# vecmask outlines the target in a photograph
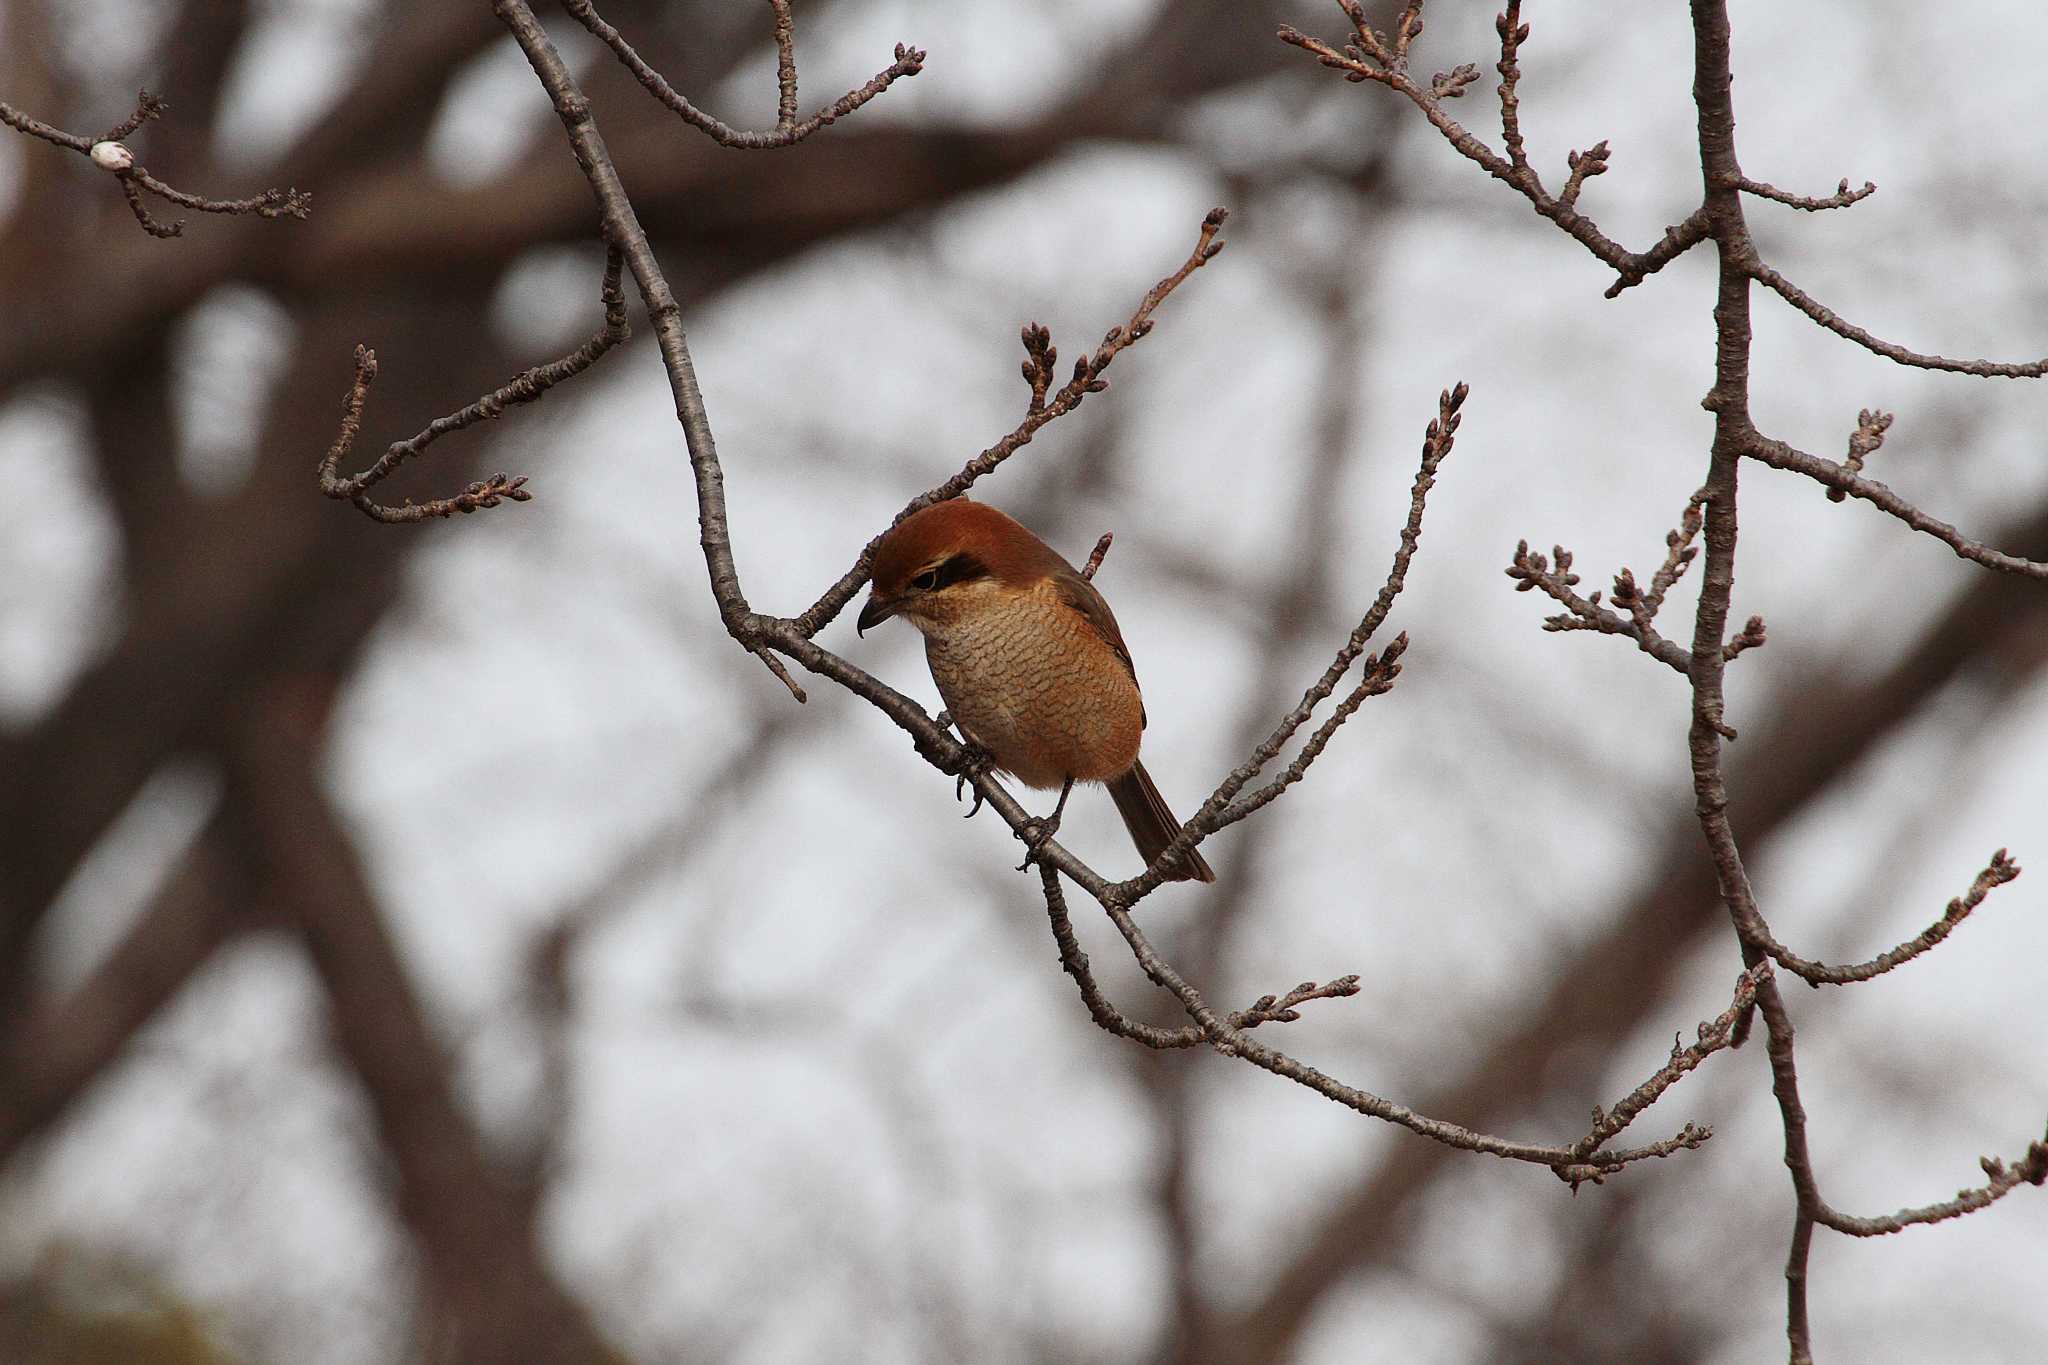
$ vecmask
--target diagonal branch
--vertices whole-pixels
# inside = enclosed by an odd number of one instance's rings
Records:
[[[1408,645],[1405,633],[1379,655],[1368,656],[1359,682],[1279,780],[1234,806],[1233,798],[1271,762],[1335,689],[1384,622],[1405,585],[1407,573],[1417,550],[1427,498],[1435,483],[1436,472],[1453,447],[1469,387],[1461,381],[1440,394],[1439,413],[1426,430],[1422,456],[1411,491],[1411,503],[1387,577],[1371,605],[1323,673],[1245,761],[1224,779],[1146,872],[1116,888],[1126,904],[1132,904],[1163,882],[1162,868],[1198,845],[1207,835],[1248,816],[1301,777],[1337,729],[1368,697],[1386,692],[1399,672],[1398,661]]]
[[[1076,360],[1069,382],[1047,396],[1057,356],[1047,329],[1036,323],[1025,324],[1021,336],[1027,356],[1022,373],[1032,392],[1025,416],[1009,434],[968,461],[957,474],[911,500],[891,521],[891,527],[925,507],[960,495],[1026,445],[1045,426],[1077,409],[1088,394],[1106,391],[1110,381],[1101,377],[1118,354],[1144,338],[1153,330],[1153,312],[1186,280],[1220,253],[1225,243],[1217,237],[1228,215],[1224,208],[1213,209],[1204,217],[1195,246],[1182,264],[1148,291],[1126,324],[1110,328],[1100,347]],[[815,636],[843,610],[868,580],[868,565],[887,528],[865,545],[856,563],[828,588],[814,604],[791,621],[805,637]]]
[[[1642,1111],[1714,1053],[1732,1046],[1734,1029],[1739,1018],[1751,1007],[1759,982],[1771,975],[1769,963],[1759,963],[1739,976],[1729,1008],[1712,1021],[1699,1024],[1694,1045],[1674,1044],[1667,1064],[1610,1109],[1596,1107],[1590,1133],[1574,1146],[1574,1151],[1589,1154],[1626,1128]]]
[[[1841,317],[1759,260],[1752,260],[1746,268],[1749,276],[1775,292],[1818,325],[1878,355],[1905,366],[1989,378],[2033,379],[2048,375],[2048,358],[2020,363],[1973,359],[1958,360],[1932,354],[1920,353],[1882,339]]]
[[[1957,556],[1997,571],[2038,580],[2048,579],[2048,563],[2000,552],[1966,536],[1956,527],[1926,513],[1884,483],[1863,477],[1847,464],[1811,454],[1755,432],[1746,438],[1743,454],[1770,467],[1806,475],[1837,493],[1864,500],[1914,529],[1950,547]]]

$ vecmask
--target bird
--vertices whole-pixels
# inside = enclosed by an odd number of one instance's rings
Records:
[[[1180,828],[1138,756],[1146,717],[1132,659],[1109,605],[1093,584],[1038,536],[993,506],[960,497],[932,504],[899,521],[876,545],[870,566],[871,588],[856,625],[859,634],[893,617],[905,618],[923,634],[930,671],[953,722],[990,765],[1036,790],[1060,789],[1059,803],[1032,839],[1034,848],[1051,835],[1076,782],[1105,784],[1140,855],[1150,867]],[[1216,874],[1192,849],[1161,868],[1165,879],[1213,882]]]

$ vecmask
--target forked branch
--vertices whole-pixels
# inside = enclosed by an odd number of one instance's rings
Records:
[[[1702,211],[1667,229],[1664,238],[1644,252],[1632,252],[1605,235],[1592,220],[1575,207],[1586,180],[1607,170],[1610,152],[1605,140],[1585,152],[1571,154],[1565,191],[1553,196],[1525,154],[1519,118],[1519,49],[1529,36],[1530,26],[1520,21],[1520,0],[1511,0],[1496,26],[1501,38],[1499,95],[1506,156],[1496,152],[1450,116],[1444,106],[1479,77],[1478,67],[1468,63],[1434,77],[1424,86],[1408,72],[1408,46],[1422,30],[1422,0],[1410,0],[1402,12],[1393,41],[1372,30],[1359,0],[1336,0],[1353,26],[1353,36],[1340,49],[1286,25],[1278,29],[1278,39],[1313,54],[1322,65],[1342,73],[1347,81],[1380,83],[1411,101],[1454,149],[1523,196],[1534,210],[1580,241],[1592,254],[1617,272],[1618,278],[1606,293],[1611,298],[1646,278],[1707,237],[1706,217]]]
[[[1954,359],[1910,350],[1848,322],[1763,262],[1744,216],[1745,195],[1813,212],[1852,206],[1875,190],[1842,182],[1832,197],[1800,197],[1742,175],[1736,154],[1731,32],[1726,0],[1691,0],[1702,203],[1654,248],[1633,258],[1594,229],[1573,207],[1587,180],[1607,170],[1606,145],[1573,155],[1565,191],[1551,198],[1528,159],[1522,137],[1520,52],[1530,33],[1512,2],[1497,21],[1503,156],[1448,118],[1442,106],[1478,78],[1470,64],[1420,85],[1407,74],[1407,42],[1393,45],[1369,28],[1358,0],[1338,0],[1356,35],[1340,49],[1285,28],[1279,36],[1354,82],[1380,83],[1407,97],[1458,151],[1510,186],[1621,274],[1609,297],[1691,246],[1711,237],[1717,244],[1713,385],[1702,404],[1716,417],[1706,480],[1667,542],[1668,554],[1645,590],[1626,569],[1616,576],[1610,607],[1598,592],[1580,596],[1568,553],[1558,548],[1552,561],[1519,546],[1509,573],[1522,590],[1541,590],[1566,609],[1546,622],[1547,629],[1596,631],[1634,638],[1643,650],[1689,678],[1693,717],[1687,740],[1697,818],[1746,961],[1752,964],[1732,1006],[1696,1046],[1739,1046],[1754,1011],[1762,1015],[1796,1210],[1786,1269],[1786,1336],[1794,1365],[1813,1359],[1806,1284],[1813,1231],[1818,1225],[1865,1237],[1970,1213],[2022,1184],[2048,1182],[2048,1143],[2034,1143],[2016,1167],[1986,1158],[1987,1184],[1948,1201],[1871,1220],[1842,1215],[1823,1200],[1807,1140],[1792,1017],[1771,971],[1772,962],[1818,985],[1868,981],[1931,949],[2017,868],[2001,850],[1935,925],[1868,962],[1837,968],[1800,958],[1771,936],[1731,822],[1722,744],[1735,734],[1726,722],[1725,665],[1766,638],[1757,616],[1730,634],[1737,540],[1736,496],[1744,458],[1805,474],[1828,487],[1831,500],[1860,497],[1980,565],[2032,578],[2048,578],[2048,565],[1989,550],[1863,474],[1864,463],[1883,443],[1891,415],[1866,408],[1841,463],[1813,456],[1758,433],[1750,409],[1752,284],[1771,289],[1824,329],[1902,365],[1987,378],[2036,378],[2048,373],[2048,359],[2019,363]],[[1694,541],[1705,541],[1691,648],[1662,637],[1653,624],[1668,592],[1695,556]],[[1401,34],[1418,31],[1422,0],[1410,0],[1402,11]],[[1616,1110],[1632,1110],[1653,1096],[1659,1077]],[[1614,1119],[1602,1112],[1590,1136],[1597,1138]],[[1683,1067],[1693,1052],[1677,1048],[1672,1065]]]
[[[0,101],[0,121],[29,135],[79,153],[114,175],[129,206],[143,230],[160,239],[182,236],[184,219],[165,224],[150,214],[142,198],[145,192],[187,209],[219,215],[306,219],[309,215],[311,195],[293,188],[269,189],[244,199],[216,199],[179,190],[151,175],[124,141],[148,122],[161,117],[170,106],[149,91],[143,90],[131,115],[98,139],[58,130]]]
[[[355,351],[355,371],[337,438],[318,465],[319,490],[329,498],[348,501],[375,520],[393,524],[414,523],[494,507],[504,500],[527,502],[533,495],[525,489],[526,477],[497,474],[468,486],[462,493],[417,504],[409,499],[397,507],[374,500],[368,491],[444,435],[501,416],[508,407],[538,401],[552,387],[586,370],[630,334],[622,288],[620,251],[608,248],[601,292],[605,321],[586,343],[560,360],[526,370],[505,385],[455,413],[436,419],[411,438],[392,443],[372,465],[354,476],[340,477],[337,466],[350,454],[359,433],[363,411],[379,365],[374,351],[360,344]]]
[[[613,53],[651,95],[690,125],[725,147],[750,150],[792,146],[860,108],[900,79],[920,73],[927,54],[911,46],[896,44],[893,62],[864,85],[844,95],[805,120],[797,120],[797,75],[794,51],[794,25],[788,0],[770,0],[778,70],[778,116],[774,131],[765,133],[737,129],[701,110],[647,63],[621,32],[599,15],[590,0],[562,0],[564,9]]]
[[[1787,443],[1752,432],[1746,439],[1743,455],[1767,466],[1805,475],[1829,489],[1831,499],[1837,494],[1865,501],[1913,529],[1948,546],[1957,556],[1993,570],[2036,580],[2048,580],[2048,563],[2001,552],[1967,536],[1960,529],[1924,511],[1883,482],[1864,477],[1853,467],[1861,463],[1852,444],[1850,461],[1839,462],[1798,450]]]
[[[1379,654],[1367,656],[1358,683],[1278,779],[1239,802],[1234,799],[1284,748],[1345,677],[1385,621],[1406,582],[1406,576],[1418,547],[1426,503],[1440,466],[1452,450],[1469,386],[1460,382],[1440,394],[1439,411],[1426,430],[1421,461],[1411,489],[1410,506],[1387,577],[1366,612],[1323,673],[1244,762],[1223,780],[1146,872],[1115,888],[1124,904],[1133,904],[1164,881],[1161,869],[1218,830],[1247,817],[1301,778],[1337,730],[1366,699],[1388,692],[1400,671],[1399,661],[1408,646],[1405,632]]]

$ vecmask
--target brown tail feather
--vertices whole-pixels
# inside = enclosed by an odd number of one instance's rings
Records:
[[[1142,764],[1138,762],[1128,773],[1107,783],[1108,789],[1141,856],[1149,866],[1179,832],[1180,824],[1167,806]],[[1191,851],[1181,860],[1166,867],[1165,874],[1169,880],[1194,880],[1207,883],[1215,882],[1215,873],[1197,851]]]

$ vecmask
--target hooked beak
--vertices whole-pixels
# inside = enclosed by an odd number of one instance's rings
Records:
[[[903,605],[903,598],[884,598],[871,588],[870,595],[857,620],[857,634],[863,635],[866,630],[898,614]]]

